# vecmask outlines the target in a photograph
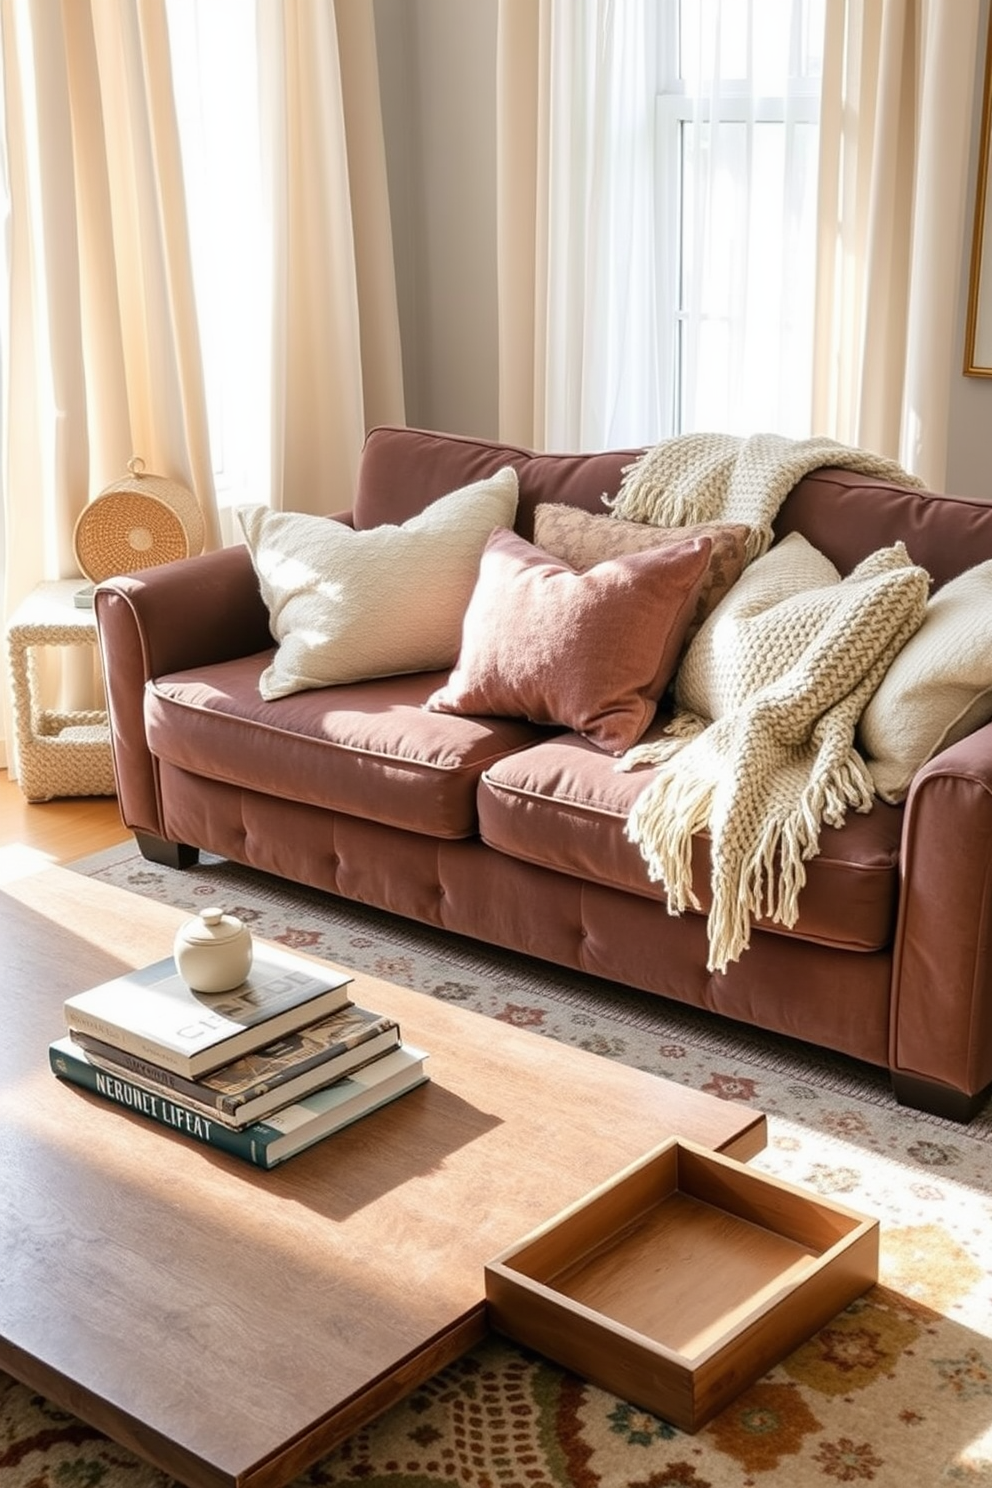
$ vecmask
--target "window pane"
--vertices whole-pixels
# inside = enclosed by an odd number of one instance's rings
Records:
[[[724,123],[714,127],[682,125],[682,267],[679,315],[691,332],[682,336],[681,384],[695,393],[682,399],[683,416],[695,426],[750,433],[759,428],[808,434],[811,382],[817,150],[817,127],[810,125]]]
[[[679,74],[690,92],[721,82],[749,82],[755,94],[781,93],[783,77],[819,79],[822,71],[822,47],[825,0],[741,0],[679,0]]]
[[[823,0],[684,0],[679,9],[682,91],[662,114],[677,137],[675,170],[679,265],[673,310],[676,321],[678,430],[714,428],[746,434],[763,428],[803,438],[810,433],[820,66]]]

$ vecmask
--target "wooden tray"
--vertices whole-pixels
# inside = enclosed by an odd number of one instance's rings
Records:
[[[673,1138],[502,1253],[484,1268],[490,1325],[624,1399],[692,1433],[875,1282],[878,1274],[878,1223],[684,1140]]]

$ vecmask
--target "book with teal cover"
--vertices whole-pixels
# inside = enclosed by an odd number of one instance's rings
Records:
[[[91,1063],[80,1046],[67,1036],[51,1043],[49,1050],[50,1067],[61,1080],[87,1090],[171,1131],[244,1159],[258,1167],[268,1169],[337,1132],[429,1079],[427,1052],[406,1044],[377,1058],[356,1072],[275,1112],[270,1118],[237,1131],[166,1095],[156,1095],[122,1075],[113,1075]]]
[[[186,1077],[198,1078],[267,1043],[348,1005],[351,975],[269,943],[256,943],[251,970],[244,984],[230,992],[207,994],[191,990],[179,974],[172,956],[69,997],[64,1004],[66,1030],[85,1033]]]

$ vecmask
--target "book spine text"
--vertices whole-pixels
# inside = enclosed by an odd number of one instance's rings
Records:
[[[153,1094],[123,1077],[110,1074],[67,1050],[53,1048],[49,1051],[51,1067],[58,1077],[84,1088],[145,1118],[193,1140],[227,1152],[265,1169],[268,1165],[264,1135],[256,1129],[238,1131],[161,1095]]]

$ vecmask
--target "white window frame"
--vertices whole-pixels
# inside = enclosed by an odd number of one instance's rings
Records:
[[[682,132],[693,125],[710,123],[711,100],[692,95],[680,70],[680,4],[673,0],[661,7],[658,22],[658,62],[659,80],[655,119],[656,134],[658,279],[658,331],[662,346],[659,364],[661,404],[674,434],[685,432],[687,416],[686,366],[691,367],[697,342],[692,334],[694,315],[683,294],[685,241]],[[781,124],[787,130],[786,151],[793,150],[796,127],[820,124],[820,75],[804,75],[794,42],[792,76],[788,94],[751,96],[746,79],[722,79],[711,93],[718,105],[720,123]],[[734,0],[749,6],[762,0]],[[678,230],[670,231],[673,213]],[[687,0],[700,5],[704,0]]]

